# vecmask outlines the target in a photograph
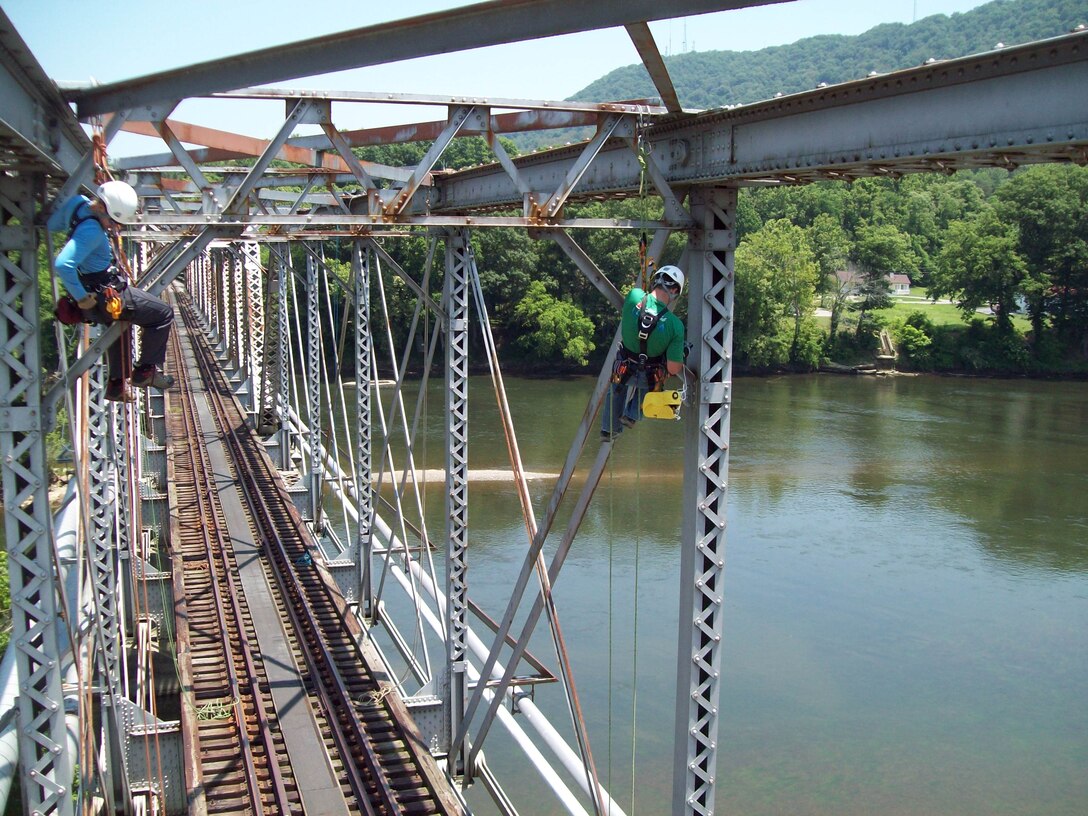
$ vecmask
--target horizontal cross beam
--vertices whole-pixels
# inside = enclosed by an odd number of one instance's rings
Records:
[[[780,183],[929,171],[948,171],[959,167],[1004,166],[1043,161],[1088,162],[1088,31],[971,57],[941,62],[725,110],[714,111],[653,125],[645,133],[656,166],[672,189],[701,185]],[[522,195],[503,166],[491,165],[438,178],[436,190],[428,204],[431,213],[520,206]],[[637,156],[618,140],[606,146],[580,179],[571,200],[638,192],[641,170]],[[554,190],[580,155],[579,146],[514,159],[522,184],[533,190]]]
[[[80,118],[167,100],[190,97],[338,71],[484,47],[635,23],[778,3],[784,0],[607,0],[492,0],[454,9],[327,35],[132,79],[69,92],[68,99],[77,103]]]

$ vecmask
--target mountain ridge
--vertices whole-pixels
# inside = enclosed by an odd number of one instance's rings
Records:
[[[950,59],[1067,33],[1088,22],[1088,9],[1083,0],[995,0],[965,12],[931,15],[913,23],[884,23],[858,35],[823,34],[753,51],[693,51],[663,58],[684,109],[707,109],[750,103],[812,89],[823,83],[830,85],[919,65],[930,59]],[[612,70],[569,97],[568,101],[610,101],[658,97],[644,65],[636,63]],[[521,134],[512,138],[522,151],[584,138],[588,128]]]

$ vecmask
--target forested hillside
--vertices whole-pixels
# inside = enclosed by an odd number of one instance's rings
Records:
[[[912,24],[884,24],[857,36],[816,36],[787,45],[747,52],[723,51],[691,52],[664,58],[684,108],[704,109],[752,102],[811,89],[822,83],[834,84],[864,77],[873,71],[886,72],[918,65],[929,59],[947,59],[991,50],[999,43],[1009,45],[1061,35],[1081,24],[1088,24],[1088,4],[1083,0],[996,0],[967,12],[927,17]],[[570,99],[597,101],[656,98],[657,93],[643,66],[639,63],[614,70],[572,95]],[[520,135],[515,139],[522,151],[575,138],[570,131]]]
[[[882,329],[892,334],[900,353],[899,366],[916,370],[1042,375],[1088,375],[1088,167],[1044,164],[1011,172],[995,169],[944,175],[915,175],[740,191],[737,212],[734,356],[739,370],[812,370],[828,362],[853,363],[873,359]],[[820,37],[755,53],[684,54],[669,61],[686,105],[710,105],[747,101],[921,62],[1064,33],[1088,19],[1086,0],[997,0],[968,13],[927,18],[910,26],[886,24],[858,37]],[[616,326],[616,312],[555,243],[518,228],[473,229],[472,242],[489,313],[504,364],[533,373],[588,372],[602,364]],[[604,274],[622,291],[635,283],[639,273],[638,233],[622,230],[588,229],[571,232]],[[655,220],[663,209],[658,197],[569,205],[564,213],[573,218]],[[580,94],[606,98],[642,96],[650,92],[641,68],[616,71]],[[444,153],[438,168],[456,169],[496,161],[482,137],[456,138]],[[431,145],[423,142],[354,149],[359,158],[393,166],[415,166]],[[417,280],[422,279],[428,237],[418,234],[386,242],[387,251]],[[396,347],[404,341],[414,305],[410,289],[393,287],[387,292]],[[350,241],[325,245],[329,264],[346,280],[350,270]],[[892,303],[886,282],[890,274],[908,275],[917,301]],[[660,263],[681,263],[685,233],[672,234]],[[852,273],[861,291],[843,286],[842,272]],[[473,335],[474,359],[481,359],[480,337]],[[350,348],[341,362],[347,372],[353,367]],[[508,153],[520,152],[512,140],[502,140]],[[431,281],[435,292],[441,287],[439,270]],[[686,295],[677,309],[685,317]]]
[[[1088,168],[1044,165],[1009,173],[1003,170],[964,172],[950,177],[928,175],[740,191],[737,218],[735,356],[739,368],[812,370],[828,361],[851,363],[873,358],[881,329],[891,333],[900,351],[900,366],[922,370],[1047,375],[1088,374]],[[856,37],[822,36],[755,52],[683,53],[666,59],[684,106],[704,108],[748,102],[920,64],[1064,34],[1088,22],[1086,0],[995,0],[966,13],[930,16],[911,25],[885,24]],[[599,366],[615,327],[614,311],[552,242],[531,239],[522,229],[475,230],[473,244],[504,361],[543,372]],[[606,275],[621,289],[632,285],[638,270],[638,236],[620,231],[586,230],[575,235]],[[632,65],[602,77],[572,98],[601,100],[649,97],[655,93],[642,65]],[[567,215],[643,219],[660,212],[660,201],[652,196],[644,200],[569,206]],[[444,167],[460,167],[494,160],[481,138],[462,139],[444,157]],[[427,144],[359,150],[361,157],[388,164],[412,163]],[[914,291],[943,302],[892,303],[887,275],[909,275]],[[393,250],[410,267],[424,250],[412,239],[395,243]],[[678,262],[684,236],[672,235],[662,262]],[[554,131],[537,137],[563,142],[578,136]],[[842,283],[847,270],[862,285],[859,293]],[[510,152],[531,147],[521,138],[506,143]]]

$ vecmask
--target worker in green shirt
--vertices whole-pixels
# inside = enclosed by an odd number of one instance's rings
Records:
[[[627,295],[621,314],[621,330],[622,344],[616,355],[611,384],[602,411],[601,439],[610,441],[626,427],[632,427],[642,415],[641,407],[645,395],[660,386],[668,375],[681,375],[684,363],[684,324],[670,309],[682,294],[685,279],[684,274],[677,266],[667,265],[658,270],[649,293],[637,287]]]

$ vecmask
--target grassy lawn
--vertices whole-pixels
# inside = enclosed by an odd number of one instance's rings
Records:
[[[917,311],[924,313],[936,326],[949,325],[960,325],[964,323],[962,312],[952,303],[934,303],[928,300],[911,298],[893,298],[893,307],[878,312],[890,319],[902,319]]]
[[[898,296],[894,297],[892,307],[877,312],[890,320],[902,320],[912,313],[917,311],[925,314],[935,326],[956,325],[966,325],[963,314],[957,306],[948,302],[934,303],[926,298],[926,289],[919,287],[911,287],[911,295],[903,297]],[[1013,326],[1022,333],[1030,329],[1030,321],[1024,315],[1013,315]],[[829,328],[830,322],[829,317],[816,317],[817,322],[824,328]],[[850,321],[854,313],[848,312],[844,315],[846,321]],[[978,317],[989,320],[991,315],[978,313]]]

